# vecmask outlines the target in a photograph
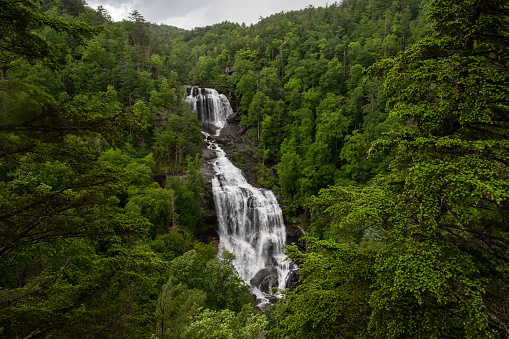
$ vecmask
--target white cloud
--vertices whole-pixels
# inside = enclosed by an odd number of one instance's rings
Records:
[[[195,0],[191,2],[182,0],[133,0],[129,2],[121,0],[94,0],[88,2],[89,6],[96,8],[101,5],[108,10],[115,21],[120,21],[128,18],[129,13],[136,9],[148,22],[163,23],[187,29],[191,29],[195,27],[201,27],[227,21],[240,23],[244,22],[248,25],[258,22],[260,16],[265,17],[275,13],[306,8],[310,4],[316,7],[327,5],[327,0],[258,0],[254,1],[216,0]]]
[[[108,4],[104,4],[103,6],[109,13],[113,20],[114,21],[121,21],[128,18],[129,14],[133,11],[133,6],[129,3],[124,3],[117,6],[116,6]],[[98,5],[92,6],[92,2],[88,4],[95,9],[100,5]]]
[[[163,21],[164,24],[187,29],[191,29],[195,27],[199,27],[206,26],[202,23],[207,22],[207,18],[209,11],[205,8],[197,8],[190,12],[186,13],[182,16],[178,17],[169,18]]]

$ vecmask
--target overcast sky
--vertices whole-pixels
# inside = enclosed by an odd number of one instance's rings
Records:
[[[129,13],[135,9],[149,22],[166,24],[187,29],[206,26],[225,21],[250,24],[257,23],[260,16],[265,17],[278,12],[303,9],[310,5],[317,7],[324,7],[327,3],[332,4],[336,0],[254,0],[250,1],[238,0],[196,0],[192,1],[186,0],[87,0],[88,5],[95,9],[99,4],[108,10],[114,21],[120,21],[128,18]]]

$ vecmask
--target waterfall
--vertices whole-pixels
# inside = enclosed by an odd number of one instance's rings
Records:
[[[227,119],[233,112],[229,102],[225,95],[218,93],[215,89],[192,87],[190,89],[190,93],[185,100],[191,103],[193,111],[198,112],[198,120],[206,130],[210,131],[216,135],[219,135],[220,130],[224,127]]]
[[[242,279],[250,284],[252,293],[256,295],[258,304],[261,308],[265,308],[273,302],[277,295],[272,292],[272,288],[285,288],[287,278],[294,264],[289,260],[285,261],[286,256],[283,252],[283,246],[286,240],[286,233],[281,209],[272,191],[254,187],[248,183],[242,171],[233,165],[219,146],[210,140],[208,133],[203,132],[209,149],[215,151],[217,157],[211,161],[215,174],[212,180],[212,186],[214,202],[218,217],[218,234],[220,238],[219,251],[226,250],[235,254],[234,264]],[[231,114],[232,110],[228,100],[211,89],[198,89],[193,87],[190,94],[186,99],[198,113],[199,120],[210,129],[210,124],[217,128],[213,130],[217,136],[226,123],[227,114]]]

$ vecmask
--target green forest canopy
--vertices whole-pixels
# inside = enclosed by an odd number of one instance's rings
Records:
[[[104,8],[91,9],[82,0],[36,1],[0,0],[0,253],[0,337],[264,338],[422,338],[504,338],[509,336],[509,288],[508,105],[509,99],[508,4],[501,0],[405,0],[390,2],[375,0],[345,0],[339,4],[275,14],[248,27],[228,22],[187,31],[170,26],[149,24],[137,10],[126,21],[114,22]],[[254,166],[260,184],[280,194],[288,223],[302,223],[307,231],[308,251],[289,246],[289,255],[300,264],[301,286],[264,312],[255,311],[246,285],[237,277],[230,253],[216,258],[213,246],[200,243],[193,236],[211,227],[199,210],[204,178],[199,174],[201,139],[197,117],[184,102],[184,84],[215,88],[229,97],[247,131],[240,137],[249,147],[238,147],[240,166]]]

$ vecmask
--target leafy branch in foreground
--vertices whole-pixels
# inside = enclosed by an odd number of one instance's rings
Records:
[[[74,38],[78,44],[84,44],[86,39],[104,31],[104,27],[100,26],[95,28],[85,24],[70,23],[60,18],[53,18],[43,13],[40,9],[43,3],[41,0],[0,0],[0,7],[2,10],[0,13],[0,69],[5,69],[13,66],[16,59],[21,55],[25,57],[29,60],[38,60],[43,61],[49,66],[53,68],[57,68],[57,59],[59,48],[48,43],[42,36],[37,33],[37,30],[44,27],[49,27],[59,33],[64,32],[68,34]]]

